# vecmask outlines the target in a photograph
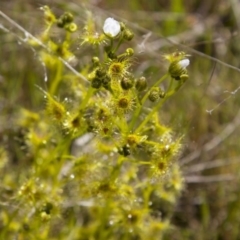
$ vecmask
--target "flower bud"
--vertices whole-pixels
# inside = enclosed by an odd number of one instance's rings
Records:
[[[141,78],[137,79],[135,86],[135,87],[139,92],[144,91],[147,87],[147,82],[145,77],[139,77]]]
[[[124,77],[121,79],[121,86],[124,90],[128,90],[128,89],[132,88],[133,84],[133,79]]]
[[[59,18],[62,18],[64,22],[65,23],[69,23],[73,22],[74,19],[72,14],[68,12],[66,12]]]
[[[97,66],[101,63],[100,62],[99,58],[95,56],[95,57],[92,58],[92,62],[94,66]]]
[[[159,87],[155,87],[151,89],[149,93],[149,97],[148,95],[149,100],[153,102],[157,101],[160,97],[159,94],[160,96],[160,91]]]
[[[55,16],[48,6],[44,6],[40,8],[40,9],[44,11],[44,16],[46,24],[50,25],[54,23],[56,21],[56,17]]]
[[[133,39],[134,35],[132,31],[128,29],[125,29],[123,36],[125,40],[130,41]]]
[[[111,78],[107,75],[103,77],[105,78],[101,79],[102,81],[102,86],[106,89],[110,91],[111,91],[111,83],[110,85],[111,81]]]
[[[186,67],[188,66],[190,62],[189,59],[183,59],[179,61],[174,61],[170,64],[169,69],[170,70],[168,70],[172,78],[174,78],[176,80],[180,80],[182,75],[186,75],[188,76]]]
[[[75,23],[71,23],[69,24],[68,24],[64,26],[67,31],[71,32],[75,32],[77,29],[77,25]]]
[[[91,84],[92,88],[99,89],[101,87],[102,83],[101,79],[100,79],[97,77],[96,77],[92,79]]]
[[[127,56],[132,56],[134,54],[134,50],[131,48],[127,48],[126,51]]]
[[[59,18],[57,21],[57,25],[59,28],[63,28],[65,24],[63,20],[64,19]]]
[[[116,59],[117,57],[117,55],[111,51],[108,52],[108,57],[111,59]]]
[[[178,63],[181,68],[186,68],[190,63],[189,59],[183,59],[178,62]]]
[[[126,29],[126,25],[122,22],[120,22],[120,27],[121,31],[124,31]]]
[[[49,221],[51,219],[51,215],[46,213],[47,212],[41,212],[40,215],[42,221],[45,222]]]
[[[101,67],[97,69],[96,72],[96,76],[100,78],[103,78],[106,74],[106,72],[104,68]]]
[[[180,80],[183,82],[187,81],[189,77],[188,74],[183,74],[180,76]]]
[[[118,149],[118,152],[119,154],[124,156],[125,157],[130,155],[131,154],[129,145],[127,144],[122,147]]]
[[[164,98],[166,94],[163,90],[160,89],[159,97],[162,98]]]
[[[65,13],[61,16],[60,17],[57,21],[57,26],[61,28],[65,27],[68,31],[73,32],[77,30],[72,31],[72,28],[73,30],[76,26],[70,24],[73,22],[73,15],[70,13],[67,12]]]

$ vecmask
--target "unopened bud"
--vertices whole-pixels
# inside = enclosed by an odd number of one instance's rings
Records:
[[[149,93],[149,97],[148,95],[149,100],[153,102],[157,101],[160,97],[159,94],[160,96],[160,89],[157,87],[155,87],[151,89]]]
[[[126,51],[127,56],[132,56],[134,54],[134,50],[131,48],[127,48]]]
[[[135,87],[136,87],[136,88],[139,92],[144,91],[147,87],[147,82],[145,77],[139,77],[141,78],[137,79]]]
[[[101,87],[102,83],[101,79],[100,79],[96,77],[92,79],[91,84],[92,88],[99,89]]]
[[[188,75],[186,67],[188,66],[190,62],[189,59],[183,59],[179,61],[174,61],[170,64],[169,69],[170,70],[168,70],[172,78],[174,78],[176,80],[180,80],[182,75]]]
[[[67,31],[71,32],[75,32],[77,29],[77,25],[75,23],[71,23],[69,24],[68,24],[64,26]]]
[[[61,17],[65,23],[69,23],[73,22],[74,19],[72,14],[68,12],[67,12],[65,13],[61,16]]]
[[[99,58],[95,56],[95,57],[92,58],[92,62],[94,66],[98,66],[100,62]]]
[[[125,40],[130,41],[133,39],[134,35],[132,31],[128,29],[125,29],[124,34],[123,36]]]
[[[100,78],[104,77],[106,74],[106,72],[104,68],[101,67],[97,69],[96,72],[96,76],[98,76]]]
[[[128,90],[128,89],[132,88],[133,84],[133,79],[129,78],[123,77],[121,81],[121,86],[124,90]]]

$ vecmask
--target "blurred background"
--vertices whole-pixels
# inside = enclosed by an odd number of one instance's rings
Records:
[[[189,79],[179,93],[167,103],[161,113],[162,120],[166,125],[173,126],[175,131],[180,135],[184,136],[182,153],[179,160],[185,180],[185,188],[173,214],[172,221],[176,228],[166,239],[240,239],[240,145],[239,140],[240,126],[240,113],[239,109],[240,99],[240,57],[240,4],[238,0],[167,0],[135,0],[129,1],[109,0],[69,1],[1,0],[0,10],[26,29],[35,36],[42,31],[42,12],[38,9],[47,3],[55,12],[66,10],[73,12],[80,27],[85,22],[87,10],[91,11],[100,24],[105,18],[110,16],[127,23],[136,35],[131,46],[136,52],[136,62],[134,71],[139,75],[143,74],[151,81],[166,72],[166,65],[162,55],[176,51],[184,51],[190,54]],[[19,156],[25,154],[20,151],[21,139],[21,133],[14,122],[20,108],[25,108],[36,112],[44,108],[42,93],[38,90],[37,85],[45,89],[47,84],[44,80],[46,72],[35,51],[21,41],[25,36],[15,27],[0,16],[0,148],[5,148],[10,156],[12,169],[17,168]],[[86,61],[87,51],[79,50],[79,44],[76,44],[74,51],[81,65]]]

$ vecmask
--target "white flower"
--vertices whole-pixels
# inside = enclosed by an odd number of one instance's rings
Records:
[[[115,37],[119,34],[121,29],[120,24],[119,22],[112,18],[107,18],[104,23],[103,30],[103,31],[107,36],[111,37]]]
[[[190,60],[188,59],[182,59],[184,60],[180,60],[178,63],[181,68],[186,69],[186,67],[190,64]]]

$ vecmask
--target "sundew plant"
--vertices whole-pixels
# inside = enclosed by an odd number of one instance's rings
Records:
[[[183,187],[183,181],[177,161],[181,149],[182,133],[175,133],[170,126],[165,126],[161,120],[161,106],[184,85],[188,78],[187,67],[190,63],[186,52],[176,51],[163,56],[166,60],[166,73],[150,85],[146,76],[134,74],[133,66],[139,61],[134,57],[134,48],[128,47],[128,43],[134,38],[134,33],[125,23],[109,17],[97,25],[90,12],[84,25],[75,24],[73,13],[64,12],[57,16],[48,6],[41,7],[44,29],[35,36],[24,30],[26,44],[36,52],[48,75],[45,89],[36,86],[42,94],[42,102],[45,107],[43,111],[33,112],[27,109],[22,109],[16,123],[23,133],[22,142],[28,163],[17,174],[3,175],[3,181],[7,183],[17,181],[17,185],[12,188],[11,203],[14,207],[10,209],[7,205],[1,213],[1,220],[3,224],[2,239],[12,238],[31,239],[159,239],[164,232],[170,228],[170,213],[167,209],[174,204]],[[79,69],[74,67],[75,62],[82,60],[76,57],[70,46],[78,41],[79,48],[86,48],[90,61]],[[166,208],[163,215],[161,208]],[[2,17],[8,18],[3,12]]]
[[[184,181],[179,167],[178,160],[183,146],[184,132],[174,132],[173,126],[164,124],[161,117],[164,113],[162,106],[180,90],[184,92],[184,84],[189,78],[187,67],[190,63],[190,56],[185,52],[176,50],[162,56],[164,63],[161,67],[165,73],[157,78],[149,80],[149,76],[133,71],[140,60],[135,55],[135,47],[131,43],[134,38],[134,31],[124,22],[111,17],[100,20],[87,10],[85,22],[77,23],[72,12],[55,12],[48,6],[42,6],[42,27],[34,34],[30,33],[2,12],[0,16],[23,33],[24,37],[16,36],[20,42],[33,51],[45,73],[44,84],[35,86],[41,95],[42,108],[35,111],[23,107],[15,114],[14,125],[19,133],[18,166],[14,171],[8,167],[9,153],[1,147],[1,194],[0,199],[3,206],[0,215],[0,239],[74,239],[79,240],[134,239],[161,239],[172,227],[171,222],[172,210],[184,187]],[[77,57],[75,51],[81,51],[82,55]],[[10,33],[8,28],[1,27],[4,31]]]

